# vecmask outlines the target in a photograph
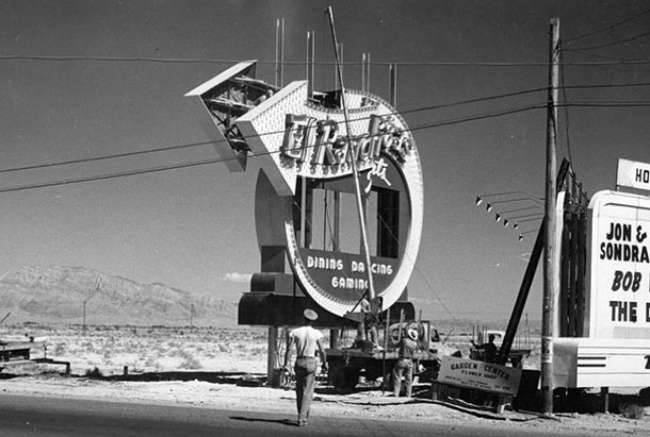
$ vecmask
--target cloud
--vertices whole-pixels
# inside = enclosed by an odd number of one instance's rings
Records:
[[[236,272],[229,272],[224,275],[223,280],[230,282],[242,283],[246,283],[250,282],[252,275],[250,274],[244,274]]]

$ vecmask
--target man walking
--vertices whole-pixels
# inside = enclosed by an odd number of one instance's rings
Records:
[[[310,309],[306,309],[303,314],[305,321],[305,326],[300,327],[291,331],[289,343],[288,342],[285,357],[285,363],[289,362],[292,346],[295,345],[296,353],[296,359],[294,367],[296,378],[296,388],[298,419],[298,426],[306,426],[308,422],[309,411],[313,397],[315,382],[315,373],[317,368],[316,353],[320,355],[322,371],[327,371],[326,355],[323,347],[321,341],[324,337],[322,333],[312,327],[318,316],[316,312]]]

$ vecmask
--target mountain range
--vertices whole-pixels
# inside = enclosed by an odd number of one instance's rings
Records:
[[[161,284],[140,284],[131,280],[80,267],[50,266],[23,266],[0,277],[0,319],[11,313],[4,323],[11,324],[28,322],[100,325],[171,326],[227,326],[236,324],[237,303],[206,296],[195,296],[189,292]]]

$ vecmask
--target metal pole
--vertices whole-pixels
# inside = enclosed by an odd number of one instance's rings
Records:
[[[361,74],[361,90],[365,92],[366,90],[366,54],[362,53]]]
[[[366,92],[370,92],[370,53],[362,53],[362,91]]]
[[[552,415],[553,411],[553,331],[552,327],[553,315],[553,301],[555,293],[554,285],[557,273],[554,261],[556,251],[554,246],[555,240],[556,218],[555,214],[556,204],[556,187],[555,183],[556,163],[556,129],[559,76],[559,40],[560,22],[558,17],[550,20],[551,35],[547,125],[546,172],[545,233],[544,264],[544,287],[542,325],[541,372],[542,406],[541,414]]]
[[[341,100],[344,114],[346,129],[347,141],[352,153],[349,154],[350,158],[350,163],[353,173],[353,177],[355,184],[355,188],[360,228],[367,273],[368,275],[368,292],[369,300],[374,300],[375,294],[373,279],[371,269],[371,263],[365,220],[365,216],[358,177],[356,160],[357,156],[357,150],[353,148],[350,138],[350,128],[348,111],[345,98],[345,91],[339,53],[336,49],[338,46],[333,13],[332,8],[328,7],[327,12],[328,12],[333,41],[336,54],[338,77],[341,88]]]
[[[391,63],[389,66],[389,102],[392,107],[396,108],[397,92],[397,77],[396,64]]]
[[[280,72],[279,62],[280,52],[280,19],[276,19],[276,30],[275,65],[275,85],[276,87],[280,86],[280,78],[279,80]]]
[[[283,86],[283,74],[284,52],[284,34],[285,22],[284,18],[276,20],[276,65],[275,84],[278,88]]]
[[[313,98],[314,82],[314,72],[315,50],[315,31],[309,31],[307,35],[307,70],[308,92],[308,98]]]
[[[370,62],[371,57],[369,51],[366,55],[366,86],[365,91],[369,93],[371,88],[370,87],[370,76],[371,66]]]
[[[343,85],[341,82],[342,73],[343,68],[341,64],[343,63],[343,43],[335,43],[335,50],[337,54],[337,63],[335,67],[334,88],[339,87],[343,90]],[[339,75],[339,69],[341,72]]]

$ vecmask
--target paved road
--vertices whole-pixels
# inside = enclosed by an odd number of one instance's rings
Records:
[[[321,436],[409,436],[458,436],[462,437],[517,436],[545,436],[543,432],[531,433],[525,432],[512,425],[506,428],[482,428],[453,425],[412,423],[341,418],[312,417],[308,428],[295,427],[292,414],[282,415],[275,413],[221,410],[198,407],[141,404],[10,395],[0,394],[0,436],[15,437],[38,436],[57,437],[167,437],[261,436],[296,436],[300,435]]]

